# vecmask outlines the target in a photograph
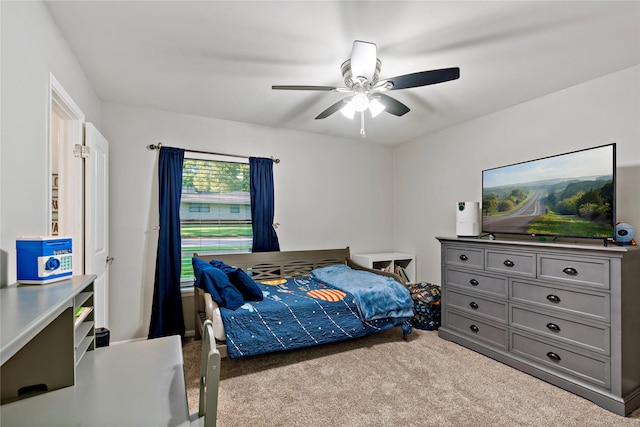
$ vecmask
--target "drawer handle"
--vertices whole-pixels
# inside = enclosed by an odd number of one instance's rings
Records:
[[[555,295],[551,294],[546,296],[546,299],[553,303],[558,303],[561,301],[559,297]]]
[[[561,361],[561,359],[559,355],[553,352],[548,352],[546,355],[551,359],[557,362]]]
[[[478,286],[479,283],[476,279],[472,279],[468,282],[473,286]]]
[[[477,303],[476,302],[472,302],[469,304],[472,309],[477,310],[479,307]]]
[[[464,254],[463,254],[459,256],[459,259],[463,261],[467,261],[468,259],[468,257]]]
[[[479,332],[479,328],[475,325],[473,323],[470,327],[471,331],[475,333]]]
[[[510,267],[514,267],[515,263],[513,261],[509,260],[505,260],[503,263],[505,266]]]
[[[563,269],[563,272],[568,275],[573,276],[574,276],[578,275],[578,271],[575,268],[571,267],[567,267]]]
[[[557,325],[553,323],[549,323],[545,326],[552,331],[557,332],[561,331],[560,330],[560,327]]]

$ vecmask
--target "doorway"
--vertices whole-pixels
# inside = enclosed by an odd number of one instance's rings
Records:
[[[53,75],[50,75],[50,128],[49,137],[50,178],[49,187],[50,191],[49,228],[52,236],[62,236],[72,238],[73,250],[72,271],[74,275],[84,274],[84,245],[83,218],[84,188],[83,165],[82,159],[73,156],[74,147],[83,145],[83,125],[85,116],[58,82]]]
[[[108,187],[109,177],[109,147],[108,142],[91,123],[85,123],[85,116],[54,77],[50,74],[50,166],[49,183],[51,203],[49,219],[52,236],[72,237],[72,271],[74,275],[95,274],[94,289],[94,315],[96,328],[108,328],[109,266],[113,259],[109,255]]]

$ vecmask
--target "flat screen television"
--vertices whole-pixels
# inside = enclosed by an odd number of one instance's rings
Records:
[[[614,143],[519,163],[482,171],[482,232],[492,234],[508,234],[613,240],[615,225],[615,207],[616,147]]]

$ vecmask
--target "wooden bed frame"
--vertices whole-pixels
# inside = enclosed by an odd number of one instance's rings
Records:
[[[267,252],[224,254],[204,254],[194,253],[194,256],[202,259],[208,262],[215,259],[234,267],[241,268],[248,273],[257,281],[306,276],[310,275],[312,270],[334,264],[345,264],[354,269],[367,271],[392,278],[402,284],[401,278],[393,273],[370,269],[355,263],[350,259],[350,251],[347,247],[342,249],[309,250],[297,251]],[[203,325],[205,320],[210,319],[216,324],[217,320],[214,315],[217,305],[209,294],[198,288],[194,287],[195,339],[201,339],[203,332]],[[225,344],[217,338],[217,345],[222,357],[227,357],[227,349]]]

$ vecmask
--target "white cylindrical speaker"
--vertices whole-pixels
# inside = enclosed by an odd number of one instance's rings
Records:
[[[480,209],[479,202],[458,202],[456,212],[456,233],[458,237],[477,237],[480,233]]]

